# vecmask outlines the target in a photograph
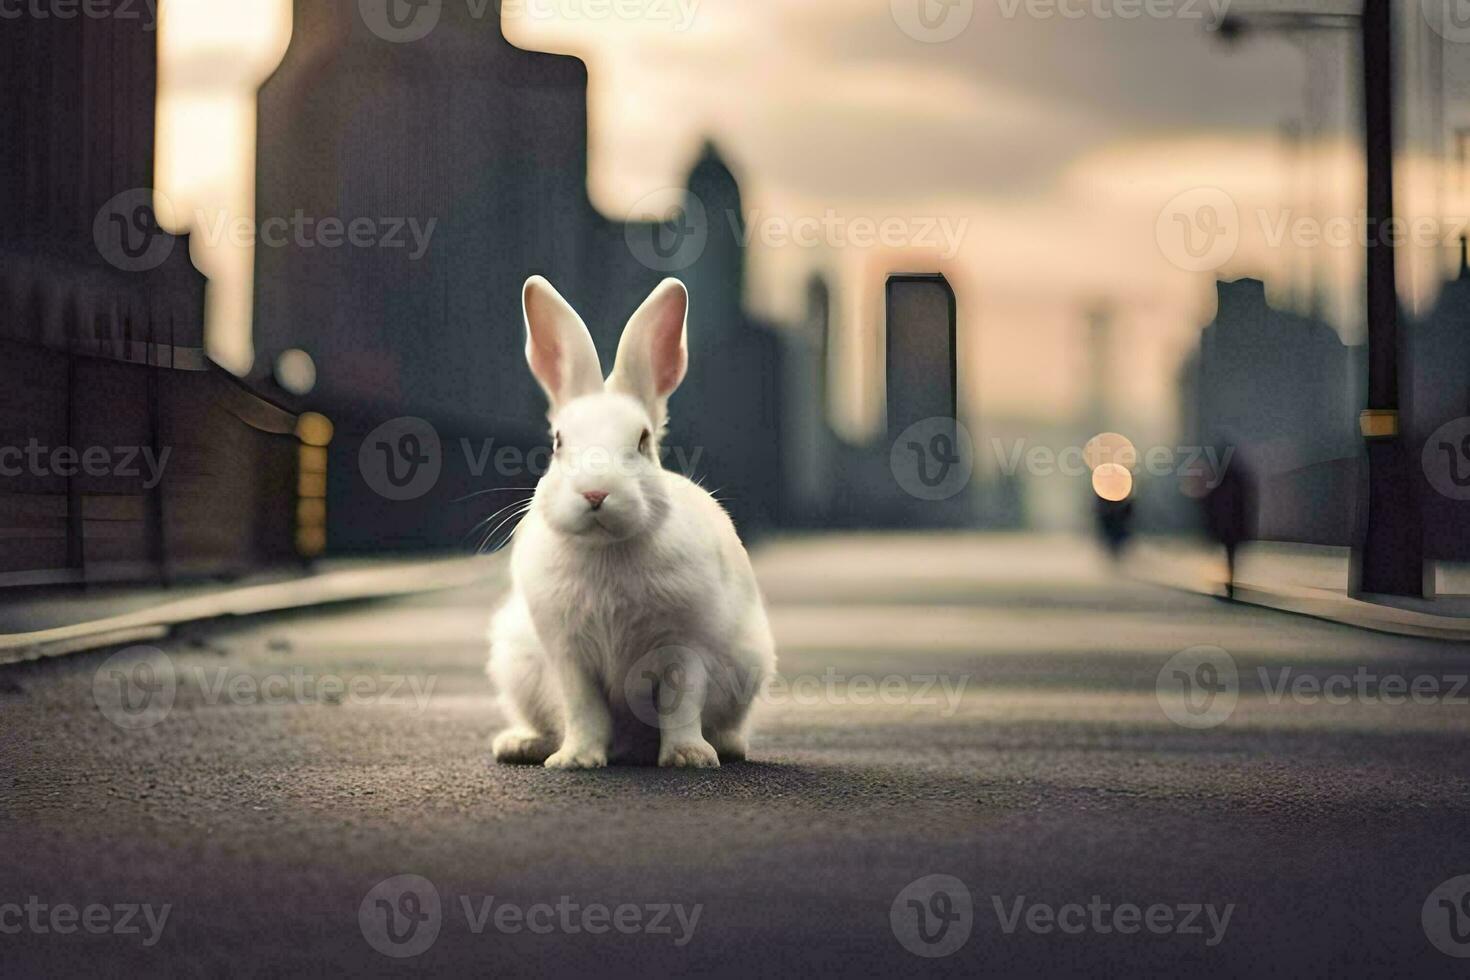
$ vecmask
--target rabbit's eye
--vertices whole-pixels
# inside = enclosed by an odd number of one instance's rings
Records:
[[[638,447],[639,452],[646,455],[649,451],[651,443],[651,433],[648,429],[644,429],[641,435]]]

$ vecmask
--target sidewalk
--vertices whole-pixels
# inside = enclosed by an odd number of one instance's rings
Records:
[[[57,656],[81,650],[162,638],[173,626],[194,621],[452,589],[490,580],[503,573],[503,562],[493,556],[420,560],[360,560],[323,563],[314,573],[267,575],[239,582],[162,587],[43,589],[6,597],[0,644],[0,664]]]
[[[1238,559],[1235,598],[1240,601],[1387,633],[1455,641],[1470,641],[1470,565],[1437,563],[1434,576],[1436,598],[1419,598],[1373,595],[1354,598],[1348,594],[1350,552],[1344,548],[1259,541],[1242,549]],[[1160,537],[1140,540],[1133,549],[1128,569],[1136,576],[1152,583],[1210,595],[1224,596],[1224,553],[1202,540]]]

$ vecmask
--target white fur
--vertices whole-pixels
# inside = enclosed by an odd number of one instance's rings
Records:
[[[658,447],[669,397],[686,373],[687,290],[676,280],[666,280],[637,311],[625,329],[613,372],[605,383],[586,326],[549,284],[537,276],[525,284],[528,361],[551,401],[550,421],[559,445],[512,546],[512,594],[491,621],[489,673],[512,724],[493,741],[497,761],[586,769],[620,761],[703,767],[745,757],[748,708],[775,664],[774,646],[762,601],[747,554],[722,506],[694,482],[661,469]],[[609,494],[598,510],[583,495],[591,490]]]

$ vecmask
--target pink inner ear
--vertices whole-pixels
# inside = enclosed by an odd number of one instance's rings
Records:
[[[568,380],[566,376],[566,354],[555,324],[560,312],[552,295],[548,295],[545,288],[538,288],[528,283],[523,300],[530,337],[529,363],[533,374],[554,401],[563,398]]]
[[[666,396],[676,389],[683,380],[687,370],[687,351],[684,344],[685,304],[677,300],[667,304],[661,315],[654,333],[651,355],[655,389],[659,396]]]
[[[553,344],[547,344],[544,337],[533,334],[531,348],[531,366],[533,374],[555,397],[559,396],[565,380],[561,377],[559,352]]]

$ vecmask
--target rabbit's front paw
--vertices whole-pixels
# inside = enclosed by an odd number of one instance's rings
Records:
[[[573,747],[568,745],[547,758],[544,764],[546,768],[559,769],[588,769],[601,768],[607,766],[607,753],[605,748],[590,746]]]
[[[528,729],[510,729],[497,735],[492,744],[492,752],[497,762],[512,765],[542,765],[557,747],[554,738]]]
[[[716,768],[720,766],[719,756],[714,748],[706,741],[700,740],[692,742],[666,745],[661,747],[659,761],[660,767],[691,768]]]

